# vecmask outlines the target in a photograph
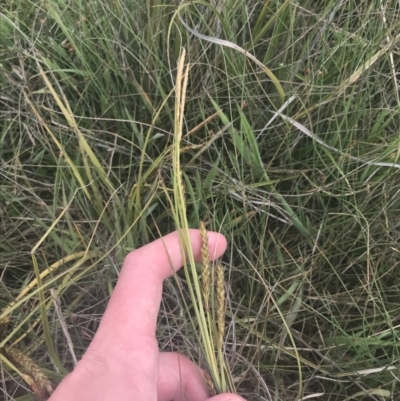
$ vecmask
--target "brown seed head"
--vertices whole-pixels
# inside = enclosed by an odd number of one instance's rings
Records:
[[[216,289],[217,317],[217,321],[218,343],[219,347],[222,347],[225,327],[225,297],[224,276],[223,265],[219,262],[216,269]]]
[[[210,396],[212,397],[218,394],[212,378],[208,371],[205,371],[204,378],[205,383]]]
[[[49,397],[53,390],[51,383],[47,376],[43,373],[37,364],[29,357],[19,350],[13,347],[9,346],[5,346],[2,351],[12,362],[19,366],[19,367],[28,374],[23,377],[31,387],[32,389],[41,400],[45,400]]]
[[[211,272],[209,260],[209,256],[208,241],[207,232],[205,227],[204,222],[200,221],[201,244],[201,254],[202,264],[201,279],[202,283],[203,299],[206,311],[208,312],[210,307],[209,307],[211,284]]]

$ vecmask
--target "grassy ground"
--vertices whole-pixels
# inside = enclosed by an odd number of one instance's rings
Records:
[[[399,293],[400,230],[399,43],[399,0],[253,1],[238,0],[177,2],[125,0],[63,1],[4,0],[0,2],[0,160],[1,262],[0,318],[10,322],[0,326],[2,399],[33,400],[25,359],[13,358],[11,350],[32,359],[55,384],[72,366],[72,354],[79,359],[93,336],[116,279],[125,253],[177,228],[170,199],[173,194],[172,154],[177,60],[184,46],[190,67],[180,159],[186,193],[188,225],[196,228],[203,219],[208,229],[222,232],[229,240],[229,249],[223,260],[228,291],[225,351],[238,393],[250,400],[400,400],[399,371],[400,298]],[[174,279],[166,283],[158,334],[161,349],[184,352],[198,362],[201,358],[193,326],[189,323],[190,297],[185,292],[186,308]],[[69,347],[66,331],[71,337],[73,352]]]

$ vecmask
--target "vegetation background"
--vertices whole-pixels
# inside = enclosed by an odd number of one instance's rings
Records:
[[[400,138],[399,134],[400,8],[399,0],[240,0],[179,2],[126,0],[1,0],[0,5],[0,185],[1,241],[0,320],[1,400],[32,400],[41,373],[56,384],[82,355],[95,332],[127,252],[177,228],[172,212],[173,182],[171,150],[174,134],[175,83],[177,62],[183,46],[190,66],[180,158],[186,196],[188,222],[194,228],[204,219],[208,229],[223,232],[230,246],[223,260],[227,293],[226,332],[224,350],[238,393],[250,400],[298,401],[399,400],[400,262]],[[194,328],[189,319],[191,306],[184,275],[178,275],[185,291],[181,294],[176,280],[167,281],[158,329],[160,349],[183,352],[202,363]]]

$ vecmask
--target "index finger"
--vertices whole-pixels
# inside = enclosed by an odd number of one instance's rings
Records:
[[[122,349],[127,349],[141,338],[147,338],[155,336],[158,313],[161,301],[163,280],[182,267],[183,261],[178,232],[176,231],[130,253],[125,259],[118,281],[96,335],[96,342],[118,342]],[[227,244],[224,236],[214,232],[208,232],[208,240],[210,259],[215,259],[221,256],[225,251]],[[193,252],[196,260],[200,259],[201,239],[199,230],[189,230]]]

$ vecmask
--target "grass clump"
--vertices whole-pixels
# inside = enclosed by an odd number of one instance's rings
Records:
[[[6,349],[28,358],[54,385],[71,369],[90,343],[117,278],[124,254],[180,226],[185,249],[187,228],[201,226],[205,245],[204,219],[208,229],[223,232],[230,245],[221,267],[201,268],[188,259],[186,271],[166,283],[158,331],[161,349],[183,352],[209,370],[216,393],[224,389],[236,391],[249,400],[398,400],[399,228],[399,66],[398,0],[268,1],[185,2],[181,3],[94,0],[82,2],[9,0],[0,3],[0,180],[1,242],[0,319],[10,323],[0,326],[1,370],[4,396],[22,401],[32,399],[34,388],[25,386],[28,373],[11,361]],[[227,291],[219,302],[215,283]]]

